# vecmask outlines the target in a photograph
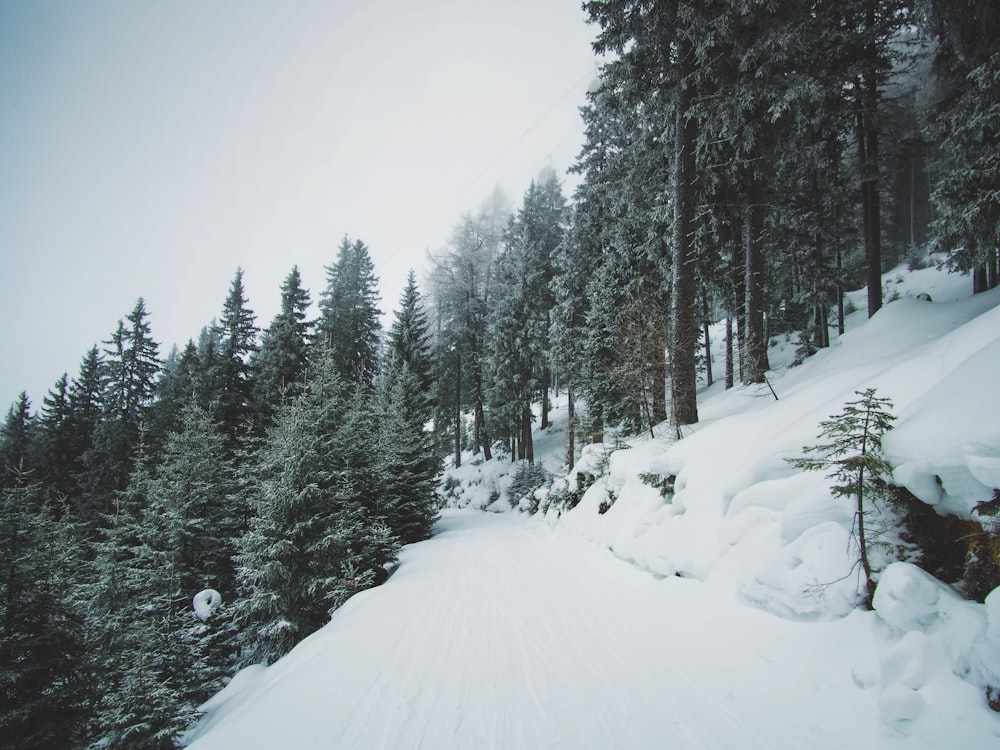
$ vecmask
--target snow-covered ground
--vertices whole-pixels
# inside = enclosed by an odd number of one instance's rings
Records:
[[[1000,592],[983,605],[969,602],[914,566],[883,554],[874,613],[856,608],[863,583],[851,571],[856,555],[851,504],[831,497],[822,474],[798,472],[786,460],[816,441],[819,421],[836,414],[858,389],[873,387],[893,400],[897,423],[884,444],[897,480],[923,500],[965,516],[1000,483],[1000,390],[1000,290],[971,298],[969,279],[928,270],[887,274],[887,296],[900,296],[873,318],[855,312],[844,337],[797,368],[785,368],[795,344],[774,341],[771,381],[780,401],[765,390],[709,388],[700,396],[700,424],[675,441],[666,425],[618,450],[589,446],[570,475],[539,495],[541,515],[446,510],[435,539],[405,548],[399,569],[385,585],[352,598],[328,624],[272,667],[245,670],[207,706],[208,714],[192,735],[196,749],[345,748],[886,748],[1000,748],[1000,716],[985,707],[985,685],[1000,686]],[[510,461],[468,462],[451,476],[452,503],[476,508],[507,509]],[[563,462],[565,411],[555,410],[556,425],[538,436],[536,453],[556,473]],[[584,470],[600,475],[573,510],[561,512],[550,501]],[[643,475],[675,476],[674,492],[663,496]]]

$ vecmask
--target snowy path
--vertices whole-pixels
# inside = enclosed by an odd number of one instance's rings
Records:
[[[405,549],[399,570],[386,585],[357,596],[325,627],[272,668],[245,675],[246,688],[222,693],[227,700],[200,728],[194,750],[374,748],[639,748],[702,749],[918,747],[905,737],[887,735],[877,722],[872,692],[858,687],[842,650],[823,648],[828,624],[792,623],[746,608],[696,582],[677,579],[655,580],[583,541],[516,516],[452,511],[447,512],[434,539]],[[859,612],[837,626],[856,629],[860,665],[870,658],[871,619]]]

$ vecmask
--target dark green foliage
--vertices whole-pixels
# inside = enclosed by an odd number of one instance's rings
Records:
[[[0,430],[0,489],[15,485],[23,474],[31,469],[33,445],[34,420],[31,413],[31,405],[26,393],[22,392],[17,401],[10,408]]]
[[[86,652],[84,642],[86,627],[76,593],[75,577],[83,554],[78,534],[67,509],[42,500],[41,487],[20,474],[13,485],[4,488],[0,506],[0,747],[5,750],[52,749],[78,746],[84,735],[84,723],[89,714]]]
[[[639,479],[646,485],[658,490],[662,497],[667,498],[674,494],[674,488],[676,479],[676,475],[666,475],[650,472],[640,474]]]
[[[237,573],[241,594],[236,613],[243,639],[243,661],[274,661],[328,621],[331,612],[352,592],[374,584],[383,566],[393,561],[399,545],[387,526],[368,511],[376,499],[359,493],[358,482],[376,473],[371,466],[352,462],[351,447],[359,442],[350,419],[356,392],[338,373],[339,364],[331,355],[317,362],[301,398],[279,410],[277,420],[255,458],[251,526],[240,542]]]
[[[256,339],[258,330],[254,323],[256,317],[248,307],[244,293],[242,269],[238,269],[224,304],[222,316],[216,327],[218,342],[218,355],[214,364],[216,369],[214,375],[215,385],[218,389],[211,411],[222,427],[230,451],[235,451],[242,442],[252,423],[253,387],[251,376],[250,358],[258,348]]]
[[[493,437],[518,443],[518,457],[533,462],[533,449],[531,441],[531,405],[536,399],[542,403],[542,428],[547,426],[548,391],[551,379],[548,356],[551,311],[555,300],[552,288],[553,256],[561,242],[565,231],[566,211],[560,184],[553,172],[548,172],[530,186],[524,196],[523,205],[508,226],[502,252],[496,257],[495,286],[486,333],[486,393]]]
[[[433,378],[427,326],[412,272],[390,333],[386,356],[377,386],[375,410],[377,462],[381,486],[376,492],[380,500],[375,515],[384,517],[393,533],[405,544],[428,538],[437,515],[435,489],[442,465],[429,427]]]
[[[435,364],[434,420],[439,449],[443,453],[452,450],[455,466],[461,465],[465,431],[463,411],[468,410],[473,414],[472,450],[489,460],[492,455],[492,442],[486,419],[485,340],[495,282],[495,258],[499,253],[509,213],[505,197],[497,190],[477,214],[464,216],[454,229],[447,250],[433,261],[431,322],[433,330],[432,350]]]
[[[535,491],[544,487],[551,483],[552,478],[548,471],[540,464],[533,464],[522,460],[519,464],[512,481],[509,492],[512,506],[517,507],[523,502],[527,502],[529,506],[529,512],[534,513],[538,508],[538,502],[534,495]]]
[[[859,548],[859,560],[865,575],[868,594],[866,605],[870,606],[875,587],[869,562],[864,520],[867,513],[866,506],[885,498],[888,493],[885,477],[891,474],[891,467],[882,455],[882,440],[885,433],[891,429],[895,418],[891,413],[892,404],[889,399],[876,396],[874,387],[855,392],[859,398],[846,402],[840,414],[820,423],[820,436],[826,442],[804,448],[806,453],[817,454],[818,458],[802,457],[788,460],[795,468],[826,472],[832,481],[831,492],[834,496],[853,498],[856,505],[855,523]]]
[[[174,347],[164,361],[156,388],[156,398],[150,409],[148,443],[155,448],[162,444],[167,435],[180,429],[183,421],[182,415],[186,406],[196,400],[198,391],[198,358],[197,347],[190,339],[182,351]]]
[[[41,414],[38,420],[38,443],[37,458],[40,472],[44,473],[45,483],[54,491],[68,497],[75,489],[73,474],[76,469],[76,458],[71,431],[71,412],[68,374],[63,374],[48,393],[43,402]]]
[[[948,252],[949,264],[958,270],[969,271],[981,266],[987,267],[987,288],[997,285],[997,247],[1000,242],[1000,164],[995,145],[1000,139],[1000,112],[994,104],[1000,99],[1000,50],[969,74],[965,89],[949,112],[941,117],[940,128],[945,135],[943,145],[949,158],[947,172],[937,184],[933,196],[937,212],[933,228],[935,232],[934,248]]]
[[[106,341],[105,356],[101,362],[101,416],[94,427],[91,444],[83,457],[84,470],[81,482],[83,492],[82,521],[94,524],[101,514],[109,511],[113,493],[124,490],[134,467],[142,432],[145,426],[160,366],[157,354],[158,346],[151,336],[144,303],[141,297],[125,322],[120,321],[111,339]]]
[[[434,389],[434,362],[431,352],[430,328],[422,297],[417,287],[415,274],[411,269],[394,322],[388,334],[388,358],[382,369],[387,373],[404,364],[415,381],[413,391],[408,397],[413,399],[410,408],[416,415],[423,417],[422,425],[431,419],[432,396]]]
[[[306,375],[312,322],[305,320],[310,301],[309,293],[301,287],[301,277],[296,265],[285,279],[281,289],[281,309],[263,334],[259,352],[252,360],[256,413],[253,418],[264,427],[269,426],[275,410],[282,402],[296,397],[301,391]]]
[[[347,382],[372,386],[378,367],[380,322],[378,280],[366,245],[360,240],[352,241],[345,236],[340,246],[336,262],[327,268],[327,286],[320,298],[320,317],[316,325],[316,341],[320,352],[327,352],[334,362],[341,378]]]

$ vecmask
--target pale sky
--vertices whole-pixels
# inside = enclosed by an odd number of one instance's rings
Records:
[[[580,150],[583,128],[577,111],[597,70],[590,44],[597,30],[586,24],[579,0],[163,0],[0,0],[0,404],[4,410],[26,389],[35,410],[63,371],[74,379],[85,351],[108,338],[142,295],[163,357],[218,316],[237,268],[242,266],[249,304],[264,329],[279,307],[280,283],[296,263],[315,302],[343,235],[367,242],[380,280],[383,311],[394,311],[409,267],[421,268],[428,250],[440,249],[462,212],[475,210],[499,184],[516,207],[531,179],[550,164],[562,175]]]

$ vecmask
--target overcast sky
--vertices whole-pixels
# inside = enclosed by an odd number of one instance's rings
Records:
[[[263,329],[278,309],[281,283],[295,263],[316,301],[343,235],[367,242],[381,283],[384,311],[395,309],[408,267],[421,268],[428,249],[440,249],[462,212],[475,210],[499,184],[516,206],[532,178],[549,164],[562,174],[578,154],[583,132],[577,109],[596,70],[589,27],[577,0],[304,0],[94,1],[0,0],[0,352],[0,403],[5,409],[25,389],[35,409],[63,371],[75,378],[84,352],[107,338],[142,295],[163,357],[218,316],[237,267],[243,267],[249,305]]]

